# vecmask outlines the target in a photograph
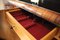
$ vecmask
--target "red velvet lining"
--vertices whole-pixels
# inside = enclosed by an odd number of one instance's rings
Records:
[[[27,28],[35,24],[34,20],[30,19],[25,20],[20,22],[25,28]]]
[[[29,16],[23,15],[18,15],[20,16],[15,16],[15,18],[19,21],[24,20],[29,18]]]
[[[22,13],[18,13],[14,12],[12,14],[13,16],[17,16],[21,14]]]
[[[19,22],[24,28],[28,28],[27,31],[29,31],[37,40],[40,40],[40,38],[44,37],[50,30],[49,30],[43,25],[37,22],[35,22],[36,20],[34,22],[34,19],[32,19],[31,18],[29,19],[30,16],[28,16],[23,14],[24,12],[13,12],[13,13],[11,13],[16,18],[17,21],[19,21]],[[23,15],[22,14],[23,14]],[[21,21],[22,20],[22,21]]]
[[[47,29],[47,27],[46,29],[44,25],[37,23],[36,24],[28,29],[27,30],[38,40],[46,35],[50,30]]]

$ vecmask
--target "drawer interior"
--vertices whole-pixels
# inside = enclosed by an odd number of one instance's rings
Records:
[[[57,26],[56,25],[41,18],[31,13],[26,11],[26,10],[21,9],[21,10],[10,12],[10,13],[22,26],[29,32],[38,40],[43,37],[53,29]]]

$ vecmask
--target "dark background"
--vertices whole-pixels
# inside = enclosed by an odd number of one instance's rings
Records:
[[[44,0],[42,4],[41,0],[39,0],[38,4],[35,3],[30,1],[31,0],[20,0],[22,1],[34,4],[40,6],[44,7],[45,8],[53,10],[57,12],[60,12],[60,0]]]

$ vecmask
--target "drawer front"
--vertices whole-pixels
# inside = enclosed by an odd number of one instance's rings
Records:
[[[25,40],[36,40],[24,27],[19,23],[17,21],[9,12],[6,12],[7,20],[11,25],[14,30],[20,38],[20,39]],[[57,31],[57,28],[55,28],[46,35],[42,38],[39,40],[51,40],[53,38]],[[23,38],[23,36],[24,36],[24,37]]]

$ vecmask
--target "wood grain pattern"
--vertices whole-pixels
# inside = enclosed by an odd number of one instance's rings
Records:
[[[60,27],[60,19],[59,15],[60,15],[58,12],[56,12],[46,9],[42,7],[41,7],[31,4],[25,2],[19,1],[20,2],[14,1],[9,1],[10,3],[17,6],[30,12],[40,17],[44,18],[44,19],[56,24],[58,24]],[[56,21],[54,20],[57,19]],[[58,15],[58,19],[57,17]],[[58,21],[57,22],[57,20],[58,20]]]

